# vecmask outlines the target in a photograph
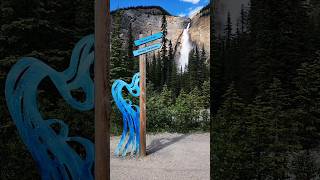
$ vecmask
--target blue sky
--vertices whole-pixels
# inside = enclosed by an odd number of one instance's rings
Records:
[[[110,1],[111,11],[120,8],[135,6],[143,5],[144,6],[149,6],[153,5],[160,6],[166,10],[170,13],[177,16],[192,16],[192,14],[196,12],[203,7],[209,3],[209,0],[112,0]]]

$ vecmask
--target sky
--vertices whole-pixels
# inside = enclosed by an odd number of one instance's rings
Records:
[[[209,3],[209,0],[112,0],[110,1],[111,11],[112,11],[116,9],[121,8],[144,5],[142,6],[160,6],[166,10],[173,15],[180,16],[184,16],[191,17],[197,12]]]

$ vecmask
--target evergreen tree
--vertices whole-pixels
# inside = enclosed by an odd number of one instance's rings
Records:
[[[315,159],[310,153],[309,151],[305,151],[296,155],[295,155],[294,159],[292,163],[291,172],[295,175],[296,179],[316,179],[320,174],[320,170]]]
[[[191,86],[195,86],[200,87],[201,85],[199,81],[200,78],[199,77],[200,73],[199,68],[200,70],[199,65],[200,59],[198,47],[196,46],[190,53],[189,57],[188,70],[189,81]]]
[[[210,108],[210,81],[206,80],[205,82],[204,80],[202,87],[201,86],[202,92],[202,93],[204,105],[205,108]]]
[[[232,34],[232,28],[231,15],[229,11],[227,17],[227,22],[225,28],[225,34],[226,48],[230,48],[231,44]]]
[[[212,142],[216,142],[212,146],[214,154],[212,159],[213,163],[213,169],[215,169],[215,174],[212,179],[254,179],[254,174],[249,170],[253,168],[250,162],[250,155],[246,152],[250,152],[251,148],[248,142],[248,132],[246,114],[247,112],[246,107],[241,98],[238,96],[233,83],[232,83],[224,95],[224,102],[221,108],[212,120],[214,125],[212,130],[213,136]]]
[[[162,17],[162,21],[161,30],[163,34],[162,39],[161,57],[161,67],[162,65],[161,72],[161,85],[163,85],[167,83],[168,64],[167,49],[167,24],[166,15],[163,15]]]
[[[122,47],[123,43],[120,37],[121,23],[121,18],[122,14],[121,12],[117,12],[113,17],[113,26],[114,28],[111,37],[111,58],[110,56],[111,64],[111,82],[112,82],[116,79],[122,79],[129,80],[129,79],[131,75],[129,76],[128,70],[126,66],[127,65],[127,61],[125,58],[125,54]]]
[[[240,20],[240,30],[241,34],[245,33],[247,25],[247,20],[248,22],[247,15],[247,11],[245,9],[244,4],[241,5]]]
[[[171,82],[173,77],[172,76],[173,74],[172,73],[174,66],[173,68],[174,62],[173,64],[174,58],[173,49],[171,39],[169,42],[169,48],[168,55],[167,59],[168,57],[167,71],[168,69],[166,77],[168,86],[171,88],[172,82]]]
[[[319,141],[320,123],[320,109],[318,108],[320,105],[320,81],[319,83],[320,75],[320,62],[318,57],[314,62],[307,63],[303,63],[297,71],[299,75],[295,78],[295,82],[297,90],[294,99],[296,106],[294,110],[294,118],[298,121],[299,125],[299,134],[301,143],[304,149],[310,149],[318,146]]]
[[[150,74],[150,80],[155,86],[156,80],[156,76],[157,64],[157,60],[155,52],[154,51],[152,58],[150,70],[151,71]]]
[[[132,32],[132,25],[131,23],[129,24],[127,42],[128,42],[127,47],[127,64],[128,72],[130,72],[130,74],[133,74],[138,71],[139,67],[138,68],[139,64],[138,59],[133,56],[134,46],[134,38]]]
[[[161,88],[162,83],[161,85],[162,70],[162,66],[161,59],[160,51],[158,51],[158,53],[156,63],[155,83],[156,88],[159,88],[157,89]]]
[[[206,80],[209,78],[209,69],[207,67],[206,62],[207,56],[206,58],[206,53],[204,48],[204,44],[202,47],[201,53],[198,64],[199,64],[199,69],[198,73],[199,81],[201,84]]]
[[[251,112],[251,117],[249,121],[251,125],[250,129],[252,136],[251,146],[254,147],[255,157],[253,163],[256,168],[257,174],[256,173],[258,179],[265,179],[269,178],[280,179],[284,179],[288,178],[289,166],[289,159],[288,155],[299,148],[296,135],[297,125],[294,120],[290,116],[290,112],[288,109],[288,96],[282,88],[281,81],[275,78],[263,95],[259,95],[255,100],[253,106],[250,106]]]
[[[175,61],[174,60],[170,63],[172,63],[171,68],[172,66],[171,76],[170,85],[171,89],[173,92],[175,96],[173,97],[175,97],[179,94],[180,88],[181,90],[180,84],[178,79],[179,77],[177,70],[177,66]]]

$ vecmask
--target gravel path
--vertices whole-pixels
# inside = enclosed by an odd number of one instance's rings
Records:
[[[210,174],[210,137],[209,133],[193,134],[179,134],[161,133],[163,134],[147,135],[147,149],[148,155],[144,158],[140,158],[136,159],[128,157],[124,158],[115,157],[113,154],[120,137],[111,137],[110,141],[111,155],[110,153],[111,165],[111,180],[209,180]]]

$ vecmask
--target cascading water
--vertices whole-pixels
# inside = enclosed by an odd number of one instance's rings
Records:
[[[180,71],[181,68],[183,73],[184,72],[186,67],[188,64],[189,58],[189,54],[192,48],[192,45],[190,40],[190,36],[188,31],[189,31],[190,24],[189,22],[186,29],[184,29],[182,37],[182,44],[180,53],[180,57],[178,63],[178,67]]]

